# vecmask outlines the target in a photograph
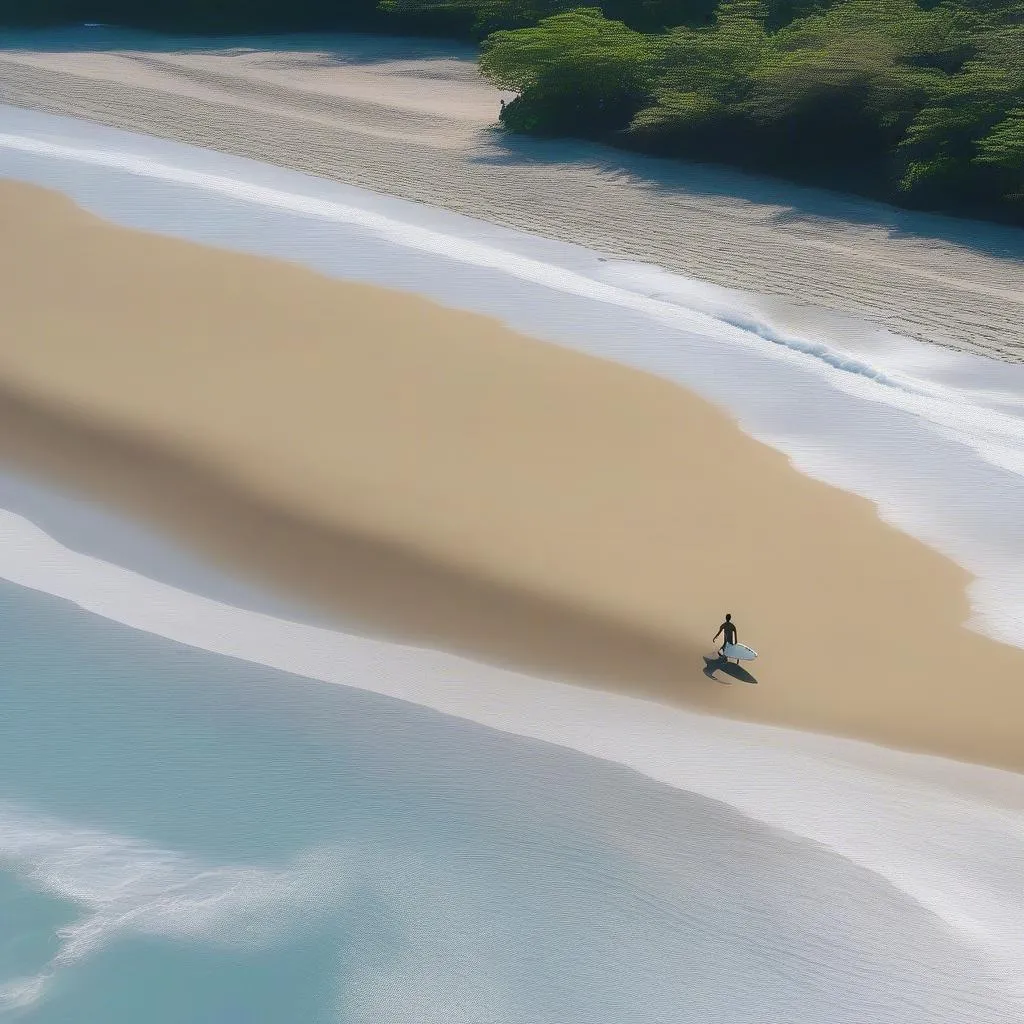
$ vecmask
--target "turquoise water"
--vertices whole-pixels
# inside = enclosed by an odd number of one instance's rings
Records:
[[[656,784],[626,769],[369,693],[314,682],[181,646],[98,618],[45,594],[0,583],[0,991],[0,1016],[41,1022],[337,1022],[621,1024],[625,1022],[916,1022],[953,1020],[968,1009],[974,1021],[1011,1021],[984,965],[918,907],[865,871],[815,846],[753,822],[716,802]]]

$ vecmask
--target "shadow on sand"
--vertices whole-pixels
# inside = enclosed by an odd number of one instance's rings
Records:
[[[669,198],[675,195],[731,199],[777,209],[767,221],[781,226],[804,222],[827,226],[848,223],[877,229],[886,237],[894,239],[938,240],[1011,262],[1024,259],[1024,233],[1019,226],[978,219],[973,216],[903,209],[883,201],[819,183],[801,182],[724,164],[662,157],[620,149],[590,141],[536,138],[516,135],[495,127],[490,150],[473,158],[477,162],[499,165],[576,163],[593,166],[605,174],[629,181],[637,187]]]
[[[728,684],[729,680],[719,678],[715,673],[720,673],[735,680],[750,684],[757,684],[758,680],[738,663],[731,662],[720,655],[703,655],[705,663],[704,674],[715,681]]]

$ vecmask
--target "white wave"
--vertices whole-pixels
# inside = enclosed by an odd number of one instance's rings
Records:
[[[280,870],[243,864],[213,865],[201,859],[104,830],[82,826],[39,813],[11,801],[0,801],[0,871],[10,871],[27,887],[73,904],[82,915],[58,931],[59,951],[33,975],[0,981],[0,1015],[38,1005],[61,970],[85,961],[116,940],[141,936],[252,952],[269,949],[321,921],[336,928],[341,913],[345,952],[338,976],[346,1020],[371,1024],[476,1024],[507,1019],[509,1008],[527,1000],[510,988],[503,969],[503,956],[515,943],[496,944],[501,927],[496,914],[487,914],[488,899],[463,900],[464,888],[445,864],[428,864],[406,850],[387,849],[355,841],[306,852]]]
[[[118,937],[131,934],[200,942],[243,949],[263,949],[300,922],[320,913],[341,895],[337,886],[347,877],[334,855],[312,853],[281,871],[243,865],[211,866],[192,857],[93,828],[84,828],[33,812],[11,802],[0,802],[0,867],[13,872],[25,885],[76,905],[82,915],[58,932],[59,947],[52,960],[33,976],[9,980],[0,986],[0,1009],[22,1008],[40,1000],[57,971],[86,959]]]
[[[18,978],[0,985],[0,1011],[24,1009],[40,1001],[44,994],[51,973],[44,972],[30,977]]]
[[[851,353],[822,341],[803,337],[778,325],[760,309],[753,297],[738,291],[683,277],[658,266],[621,260],[604,260],[603,277],[653,300],[703,312],[714,319],[771,343],[817,358],[827,365],[909,393],[927,394],[933,390],[924,382],[915,381],[911,376],[891,372]]]
[[[0,578],[61,597],[95,614],[189,645],[312,678],[389,695],[506,732],[538,739],[631,767],[648,777],[731,805],[750,818],[819,843],[880,877],[927,909],[997,965],[1006,988],[1024,998],[1024,776],[930,758],[895,753],[855,742],[807,737],[791,731],[707,717],[630,698],[527,677],[441,653],[360,638],[238,609],[179,590],[63,547],[25,519],[0,513]],[[998,805],[978,795],[984,787],[1000,793]]]
[[[443,864],[428,864],[406,851],[353,841],[303,853],[280,870],[242,864],[216,864],[126,836],[57,819],[9,801],[0,801],[0,870],[12,872],[27,887],[73,904],[81,916],[58,931],[59,950],[36,974],[0,981],[0,1016],[37,1005],[62,970],[83,962],[116,940],[140,936],[252,952],[270,949],[320,922],[336,931],[340,920],[346,951],[339,973],[346,1019],[376,1024],[430,1024],[434,1021],[455,1024],[506,1019],[507,1008],[523,1001],[503,979],[501,953],[493,941],[497,922],[477,905],[463,904],[462,888]],[[375,901],[367,910],[367,894]],[[383,932],[387,942],[374,941]]]
[[[1010,391],[1004,394],[1021,412],[1004,412],[985,404],[994,398],[990,388],[975,389],[936,382],[924,374],[901,371],[890,365],[893,357],[877,354],[874,361],[838,345],[781,327],[759,309],[754,297],[687,279],[654,266],[613,261],[606,263],[604,272],[608,280],[624,284],[657,302],[699,311],[748,335],[743,343],[751,345],[751,336],[776,348],[775,356],[807,367],[843,392],[909,413],[943,431],[947,437],[970,448],[989,463],[1019,476],[1024,475],[1024,394]],[[942,363],[944,354],[941,350],[932,354],[931,364]]]

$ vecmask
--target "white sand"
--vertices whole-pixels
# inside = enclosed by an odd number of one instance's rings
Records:
[[[903,334],[1015,361],[1024,360],[1024,230],[916,214],[710,167],[665,162],[583,144],[505,138],[493,131],[500,95],[478,76],[470,49],[449,44],[349,36],[260,40],[197,42],[98,30],[9,35],[0,54],[0,102],[75,116],[275,163],[651,262],[717,284],[856,314]]]

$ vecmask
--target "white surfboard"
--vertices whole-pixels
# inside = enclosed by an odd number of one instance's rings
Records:
[[[745,645],[734,643],[724,644],[722,652],[725,657],[735,659],[741,661],[751,661],[757,658],[757,652]]]

